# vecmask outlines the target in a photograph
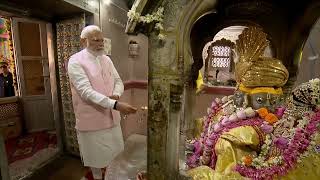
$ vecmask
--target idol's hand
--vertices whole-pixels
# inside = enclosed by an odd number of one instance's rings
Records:
[[[138,109],[126,103],[122,102],[120,102],[118,101],[115,108],[117,108],[115,109],[125,114],[137,113],[136,112],[137,110]]]

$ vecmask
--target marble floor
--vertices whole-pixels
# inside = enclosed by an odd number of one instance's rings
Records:
[[[126,139],[124,151],[119,154],[111,163],[107,171],[108,172],[105,178],[107,180],[135,180],[136,175],[140,172],[145,171],[147,167],[147,138],[143,135],[134,134]],[[85,175],[87,171],[83,166],[79,157],[75,157],[71,156],[63,155],[52,162],[48,165],[42,168],[31,177],[26,180],[81,180]]]

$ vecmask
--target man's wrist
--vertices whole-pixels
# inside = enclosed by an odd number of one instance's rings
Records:
[[[119,102],[115,101],[113,108],[115,111],[117,108],[117,103]]]

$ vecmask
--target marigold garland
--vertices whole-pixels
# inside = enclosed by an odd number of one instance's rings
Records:
[[[272,113],[269,113],[265,118],[265,119],[269,124],[273,124],[279,120],[277,116]]]
[[[261,118],[265,118],[269,113],[267,109],[265,108],[261,108],[257,110],[258,113]]]

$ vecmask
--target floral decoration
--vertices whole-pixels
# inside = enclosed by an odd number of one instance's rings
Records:
[[[159,7],[156,12],[154,12],[151,14],[147,14],[144,16],[143,17],[140,13],[136,12],[136,8],[134,6],[127,14],[128,17],[133,20],[138,22],[146,24],[155,23],[154,29],[159,30],[160,32],[158,35],[158,39],[162,40],[165,38],[165,34],[163,34],[163,17],[164,9],[163,7]]]
[[[214,169],[216,164],[217,158],[214,148],[218,140],[222,134],[229,131],[234,128],[244,126],[249,126],[258,127],[264,134],[264,140],[257,155],[254,154],[243,157],[233,169],[238,172],[243,176],[255,180],[270,180],[277,176],[282,176],[287,174],[289,170],[293,169],[305,158],[309,156],[313,153],[320,153],[320,145],[316,144],[315,140],[320,127],[320,110],[319,106],[320,86],[320,79],[309,80],[312,88],[311,98],[311,103],[318,105],[310,109],[306,109],[299,118],[291,116],[292,111],[291,107],[277,107],[274,113],[269,112],[266,108],[261,108],[255,111],[250,107],[245,109],[229,108],[234,106],[232,103],[232,96],[225,97],[221,99],[217,98],[212,102],[211,106],[208,110],[208,114],[205,118],[203,130],[200,138],[192,141],[189,145],[189,149],[193,152],[187,159],[187,165],[192,168],[202,165],[206,165]],[[282,122],[294,122],[293,126],[280,126]],[[278,135],[274,132],[280,128],[286,133]]]

